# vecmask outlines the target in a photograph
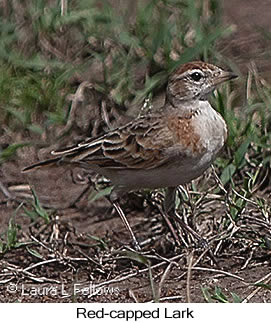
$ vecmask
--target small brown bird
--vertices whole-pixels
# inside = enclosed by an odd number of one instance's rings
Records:
[[[169,212],[175,205],[175,191],[177,186],[187,183],[201,175],[212,163],[223,146],[227,137],[227,127],[221,115],[214,110],[208,101],[208,95],[222,83],[237,77],[233,72],[225,71],[217,66],[199,61],[195,61],[182,65],[169,77],[165,104],[159,111],[140,116],[131,122],[107,133],[97,138],[88,139],[72,147],[51,152],[58,157],[26,167],[23,172],[29,171],[43,167],[72,165],[93,170],[107,177],[112,181],[114,188],[110,198],[114,206],[129,230],[135,244],[137,243],[133,233],[117,201],[124,192],[145,188],[152,188],[169,187],[168,194],[165,200],[165,211]]]

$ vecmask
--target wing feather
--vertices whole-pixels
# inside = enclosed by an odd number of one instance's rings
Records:
[[[168,160],[168,155],[164,152],[174,144],[174,137],[167,125],[166,119],[161,117],[161,113],[156,115],[150,115],[141,117],[126,125],[110,132],[100,137],[92,139],[88,139],[76,145],[60,150],[51,152],[53,155],[57,155],[57,158],[36,164],[30,166],[30,169],[54,164],[54,160],[57,161],[56,165],[67,164],[74,164],[86,168],[105,168],[130,169],[152,169],[160,166]]]
[[[63,160],[81,164],[86,163],[91,169],[91,165],[96,165],[100,167],[124,169],[146,169],[158,167],[164,163],[167,159],[164,150],[173,145],[173,137],[166,124],[165,120],[160,116],[152,116],[142,117],[116,130],[112,131],[101,137],[96,139],[90,139],[66,150],[58,151],[53,154],[62,155]]]

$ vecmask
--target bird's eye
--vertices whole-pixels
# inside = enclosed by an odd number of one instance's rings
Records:
[[[198,81],[202,78],[202,74],[198,72],[195,72],[190,75],[190,76],[194,81]]]

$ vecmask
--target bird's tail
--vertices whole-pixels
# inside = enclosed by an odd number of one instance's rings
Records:
[[[22,172],[27,172],[32,171],[32,170],[41,168],[46,167],[58,166],[60,161],[62,158],[63,157],[59,157],[51,159],[50,159],[39,162],[40,163],[33,164],[22,169]]]

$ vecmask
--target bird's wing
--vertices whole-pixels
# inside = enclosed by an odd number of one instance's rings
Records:
[[[174,145],[174,140],[172,132],[168,129],[166,120],[159,115],[149,115],[141,117],[126,125],[110,132],[103,136],[96,139],[90,139],[80,143],[73,147],[59,151],[53,152],[54,155],[62,156],[62,160],[65,162],[75,163],[82,166],[91,168],[91,164],[100,167],[124,169],[150,169],[158,167],[167,161],[168,157],[165,151],[169,148]]]

